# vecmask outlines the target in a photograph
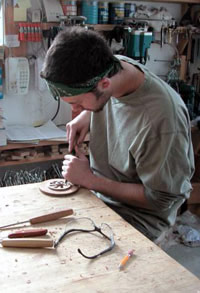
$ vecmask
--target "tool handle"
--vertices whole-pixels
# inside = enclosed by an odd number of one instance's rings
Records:
[[[31,238],[27,239],[3,239],[1,243],[3,247],[10,247],[33,248],[51,247],[53,247],[54,241],[53,243],[53,239],[36,239]]]
[[[45,229],[40,228],[42,229],[32,229],[20,230],[15,232],[8,235],[8,238],[17,238],[30,237],[39,236],[46,235],[48,231],[49,230]]]
[[[31,224],[44,223],[42,222],[52,221],[63,217],[68,216],[73,214],[73,210],[71,209],[66,209],[68,210],[64,210],[57,212],[52,213],[37,217],[33,218],[29,220]]]

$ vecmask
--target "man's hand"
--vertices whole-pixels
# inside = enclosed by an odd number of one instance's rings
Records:
[[[63,172],[62,173],[63,177],[73,184],[82,186],[90,190],[94,190],[103,194],[111,197],[115,200],[128,204],[135,207],[140,207],[144,208],[153,209],[153,208],[147,199],[144,193],[144,187],[142,184],[126,183],[116,181],[100,176],[95,175],[90,169],[89,162],[86,156],[79,150],[77,146],[75,148],[76,156],[70,155],[65,155],[62,168]]]
[[[87,111],[83,111],[74,119],[66,125],[66,137],[69,144],[68,151],[71,153],[75,146],[80,144],[83,142],[86,135],[89,131],[90,121],[90,117],[91,113]]]
[[[76,145],[75,149],[76,153],[76,156],[70,155],[65,155],[62,168],[62,173],[63,177],[73,184],[82,186],[83,187],[88,188],[92,177],[93,177],[93,174],[90,168],[88,159],[87,158],[78,148]]]

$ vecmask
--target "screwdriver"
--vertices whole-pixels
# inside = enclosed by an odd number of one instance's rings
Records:
[[[25,221],[13,223],[8,225],[2,226],[1,225],[0,229],[2,229],[13,226],[30,222],[30,224],[36,224],[45,222],[50,221],[52,221],[63,217],[68,216],[73,214],[73,210],[71,209],[66,209],[68,210],[63,210],[56,212],[47,214],[37,217],[35,217]]]

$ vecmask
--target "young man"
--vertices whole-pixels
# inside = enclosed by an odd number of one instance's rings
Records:
[[[178,209],[190,195],[191,189],[190,180],[194,170],[193,153],[190,132],[190,121],[187,110],[181,98],[172,88],[142,65],[131,59],[124,56],[114,56],[102,36],[96,32],[77,27],[71,27],[58,34],[47,53],[41,76],[46,79],[49,88],[54,96],[58,96],[70,104],[75,111],[83,110],[80,115],[66,125],[70,153],[75,148],[76,156],[66,155],[62,166],[64,178],[73,183],[94,191],[98,196],[141,232],[154,241],[175,222]],[[79,151],[78,146],[90,130],[90,161]]]

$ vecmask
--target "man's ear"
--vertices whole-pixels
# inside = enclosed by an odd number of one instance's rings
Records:
[[[104,90],[108,88],[109,87],[111,83],[110,78],[106,77],[105,77],[98,82],[98,87],[100,90]]]

